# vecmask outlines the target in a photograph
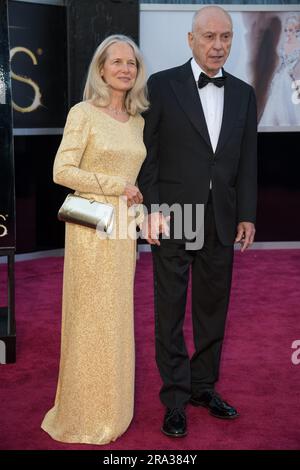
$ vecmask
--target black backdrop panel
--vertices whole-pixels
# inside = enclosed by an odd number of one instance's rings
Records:
[[[0,4],[0,248],[7,248],[15,246],[15,219],[14,196],[14,172],[13,161],[12,138],[12,124],[11,101],[9,70],[9,48],[7,22],[7,1],[1,1]]]
[[[259,184],[258,199],[257,228],[256,241],[300,241],[300,169],[299,146],[300,137],[299,133],[292,132],[290,133],[260,133],[258,137],[258,180]]]
[[[9,25],[11,56],[14,128],[60,128],[64,126],[67,108],[67,57],[66,12],[64,7],[49,5],[43,5],[9,1]]]
[[[21,253],[47,249],[54,249],[63,247],[64,243],[64,223],[57,221],[57,212],[65,197],[70,190],[54,183],[52,177],[54,157],[61,139],[61,135],[50,135],[48,136],[19,136],[15,138],[16,196],[17,225],[16,229],[17,247],[17,252]]]
[[[100,44],[103,39],[109,35],[118,33],[128,35],[138,43],[139,37],[139,0],[88,0],[66,0],[68,15],[69,71],[69,86],[71,105],[72,105],[82,100],[82,95],[88,67],[96,47]]]

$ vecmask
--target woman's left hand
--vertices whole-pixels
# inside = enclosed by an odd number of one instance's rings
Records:
[[[125,187],[123,195],[127,198],[127,206],[129,207],[133,205],[134,204],[141,204],[143,201],[143,197],[138,187],[133,185],[129,183],[127,183],[126,187]]]

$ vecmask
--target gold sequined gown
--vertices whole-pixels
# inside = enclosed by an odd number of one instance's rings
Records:
[[[67,223],[64,266],[61,349],[59,376],[54,407],[47,412],[41,427],[55,440],[72,443],[105,444],[115,440],[126,431],[133,417],[134,399],[134,372],[135,368],[133,306],[133,286],[135,266],[136,240],[130,239],[100,239],[94,229]],[[70,109],[62,141],[57,153],[54,165],[54,181],[75,190],[79,194],[106,202],[92,172],[96,173],[108,201],[115,205],[117,213],[119,196],[123,193],[126,182],[134,184],[145,156],[145,149],[142,138],[144,121],[141,116],[131,116],[127,123],[119,122],[88,102],[81,102]],[[128,213],[125,203],[122,209],[129,221],[133,219]]]

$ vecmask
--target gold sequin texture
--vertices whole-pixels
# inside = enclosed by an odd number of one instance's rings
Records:
[[[58,382],[54,407],[46,414],[41,427],[55,440],[71,443],[105,444],[115,440],[125,432],[133,418],[134,400],[134,380],[135,362],[133,308],[133,287],[135,267],[136,241],[130,238],[122,239],[100,239],[95,230],[74,224],[66,224],[66,234],[63,289],[61,352]],[[96,173],[108,201],[118,207],[118,196],[122,195],[127,182],[134,184],[146,153],[143,141],[143,130],[144,122],[141,116],[133,116],[125,123],[116,120],[88,102],[81,102],[70,110],[61,144],[56,155],[54,166],[54,182],[73,189],[79,194],[106,202],[92,172]]]

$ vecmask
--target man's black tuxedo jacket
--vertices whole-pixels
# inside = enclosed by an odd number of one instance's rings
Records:
[[[209,193],[210,181],[212,181],[212,197],[217,230],[220,241],[225,245],[230,245],[235,241],[237,222],[255,222],[257,191],[257,127],[256,104],[254,91],[248,84],[225,72],[224,107],[222,124],[218,144],[214,154],[212,147],[197,87],[189,61],[182,66],[157,73],[151,76],[148,82],[150,108],[145,114],[144,140],[147,150],[147,156],[140,173],[138,181],[140,189],[144,197],[144,204],[149,208],[151,204],[206,204]]]

